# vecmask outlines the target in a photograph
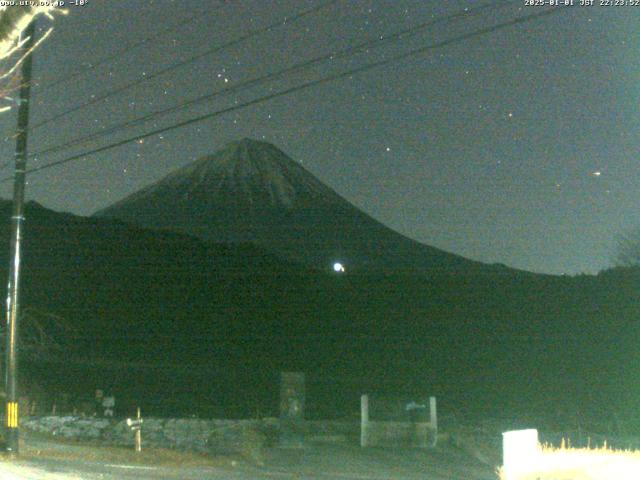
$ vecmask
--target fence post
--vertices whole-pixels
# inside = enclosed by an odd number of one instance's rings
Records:
[[[433,428],[437,431],[438,427],[437,416],[437,410],[436,397],[432,396],[429,398],[430,412],[430,423]]]
[[[141,428],[138,428],[135,432],[135,451],[137,452],[141,452],[142,450],[142,445]],[[141,410],[139,406],[137,409],[137,416],[136,418],[139,423],[141,423]]]
[[[437,411],[437,405],[435,396],[429,397],[430,417],[430,424],[433,431],[434,439],[433,437],[432,447],[435,447],[437,443],[438,430]]]
[[[361,447],[367,447],[369,438],[368,439],[369,427],[369,400],[368,395],[361,395],[361,436],[360,441]]]
[[[143,421],[141,414],[141,410],[139,406],[137,409],[137,414],[135,419],[129,418],[126,421],[127,426],[129,426],[134,433],[135,443],[135,452],[141,452],[142,448],[142,444],[141,429]]]

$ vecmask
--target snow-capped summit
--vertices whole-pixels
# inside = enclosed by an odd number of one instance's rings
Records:
[[[454,271],[476,268],[479,264],[411,240],[386,227],[355,207],[272,144],[248,139],[228,144],[212,155],[203,157],[94,215],[115,218],[143,227],[173,230],[216,242],[251,242],[284,257],[318,268],[330,270],[337,261],[349,272],[362,270],[425,271]]]
[[[289,209],[294,207],[296,200],[305,201],[314,200],[329,202],[338,202],[343,201],[335,192],[320,182],[300,165],[280,150],[271,144],[246,138],[239,141],[230,143],[213,155],[204,157],[170,174],[161,181],[125,200],[127,202],[139,197],[149,198],[167,189],[181,191],[185,199],[198,195],[199,191],[205,190],[210,199],[222,199],[230,195],[241,195],[241,200],[248,206],[266,204],[273,207]]]

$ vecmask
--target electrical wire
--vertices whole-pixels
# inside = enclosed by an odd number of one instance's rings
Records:
[[[249,89],[260,84],[326,61],[342,58],[373,48],[377,48],[385,43],[414,35],[427,28],[445,22],[449,22],[465,16],[477,14],[486,9],[490,8],[510,6],[519,0],[498,0],[472,9],[465,9],[450,15],[433,20],[428,21],[400,31],[378,37],[372,40],[362,42],[358,44],[336,52],[331,52],[281,70],[248,80],[209,94],[206,94],[171,107],[153,112],[129,121],[117,124],[108,128],[82,137],[78,137],[62,144],[46,148],[29,156],[36,157],[55,152],[105,136],[109,135],[123,129],[138,125],[202,102],[211,100],[216,97]]]
[[[555,14],[559,12],[566,11],[568,7],[562,6],[549,9],[544,11],[503,22],[409,51],[393,57],[368,64],[339,73],[320,78],[236,105],[202,115],[165,127],[142,134],[133,136],[104,146],[43,165],[25,170],[28,174],[41,171],[119,147],[132,142],[177,129],[228,113],[317,86],[384,66],[449,45],[459,43],[468,39],[492,33],[511,26],[522,24]],[[12,176],[0,179],[0,183],[11,180]]]
[[[149,36],[113,52],[88,65],[88,66],[69,75],[65,75],[55,80],[41,84],[36,84],[39,93],[79,77],[85,75],[98,67],[120,58],[135,49],[156,39],[161,36],[178,29],[185,25],[202,16],[204,12],[199,11],[178,22]],[[224,5],[224,0],[222,4],[208,12],[220,10]]]
[[[277,27],[291,23],[339,2],[341,0],[329,0],[314,7],[301,12],[291,17],[286,16],[282,19],[263,27],[253,30],[246,34],[234,40],[215,47],[193,56],[181,62],[174,64],[116,88],[94,98],[88,101],[75,106],[40,122],[29,128],[30,132],[57,120],[123,92],[170,72],[181,68],[194,62],[230,47],[235,46],[243,42],[259,35],[270,31]]]

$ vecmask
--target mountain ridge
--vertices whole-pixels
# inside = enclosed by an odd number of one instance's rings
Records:
[[[602,405],[615,401],[614,411],[637,412],[638,385],[632,365],[637,353],[640,270],[618,270],[595,276],[497,275],[486,270],[470,275],[337,274],[299,267],[252,246],[216,245],[187,235],[143,229],[118,221],[54,212],[31,203],[26,208],[21,302],[24,309],[35,309],[67,320],[79,330],[75,337],[55,339],[64,343],[64,351],[24,363],[25,377],[39,381],[51,391],[90,394],[97,388],[113,388],[122,406],[145,402],[149,414],[214,415],[215,401],[229,415],[248,415],[256,404],[276,410],[277,376],[279,371],[304,371],[309,381],[308,412],[314,419],[346,414],[356,404],[363,392],[414,390],[436,395],[450,408],[492,409],[496,412],[539,409],[542,416],[562,409],[594,412],[595,418],[602,419]],[[0,202],[0,275],[7,275],[11,202]],[[176,366],[170,369],[162,368],[162,361]]]
[[[141,227],[177,231],[215,242],[251,242],[281,256],[321,269],[329,269],[337,260],[351,269],[374,271],[401,271],[421,273],[443,272],[464,273],[480,269],[503,270],[504,266],[483,264],[413,240],[391,229],[353,205],[272,144],[246,138],[229,144],[212,154],[201,158],[173,172],[156,182],[95,213],[94,216],[115,218]]]

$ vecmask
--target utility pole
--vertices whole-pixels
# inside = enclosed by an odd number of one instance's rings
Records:
[[[27,152],[27,137],[32,66],[32,49],[35,44],[35,20],[32,20],[24,32],[28,38],[23,51],[28,56],[24,59],[21,69],[20,95],[16,134],[15,169],[13,201],[9,274],[7,292],[7,325],[5,333],[6,339],[6,416],[5,420],[6,434],[6,451],[15,456],[19,450],[19,422],[17,380],[18,367],[17,362],[19,307],[19,290],[22,230],[24,219],[24,205]]]

